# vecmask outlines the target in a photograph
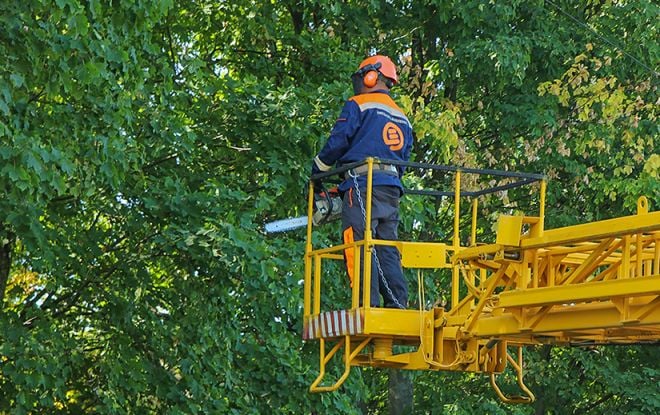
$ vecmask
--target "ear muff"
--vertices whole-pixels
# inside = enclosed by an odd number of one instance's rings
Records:
[[[379,79],[390,89],[398,83],[397,73],[395,64],[387,56],[379,55],[374,55],[363,60],[360,64],[357,71],[351,76],[353,83],[353,87],[357,96],[364,87],[370,88],[378,83]],[[370,70],[376,72],[376,74],[369,74]],[[364,79],[368,74],[369,78]]]
[[[353,81],[353,85],[355,93],[358,94],[360,91],[362,85],[365,87],[369,88],[373,87],[377,84],[378,80],[381,75],[379,71],[382,65],[380,62],[373,64],[369,64],[364,66],[354,73],[351,77]]]
[[[379,73],[377,71],[371,70],[366,73],[363,77],[363,82],[365,87],[369,88],[374,87],[377,83],[379,77]]]

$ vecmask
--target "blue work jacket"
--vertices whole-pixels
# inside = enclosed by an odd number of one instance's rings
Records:
[[[338,167],[345,164],[361,161],[369,157],[384,159],[408,161],[413,145],[413,132],[412,127],[408,119],[386,91],[377,91],[370,93],[355,95],[346,102],[331,132],[329,139],[314,160],[312,168],[312,174],[331,170],[334,165]],[[404,191],[400,179],[405,169],[401,166],[397,166],[398,175],[392,175],[374,170],[373,186],[384,185],[396,186]],[[342,181],[338,190],[345,193],[353,184],[352,179]],[[360,175],[357,180],[361,186],[366,186],[366,175]]]

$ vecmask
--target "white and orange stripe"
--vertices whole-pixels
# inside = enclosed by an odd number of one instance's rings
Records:
[[[308,318],[304,323],[302,336],[303,340],[307,340],[319,338],[330,338],[348,335],[362,334],[364,323],[363,316],[359,309],[357,310],[349,310],[329,311]]]
[[[392,99],[389,95],[380,93],[374,93],[370,94],[365,94],[354,96],[349,99],[357,103],[361,112],[371,109],[374,109],[378,111],[380,115],[384,116],[395,122],[405,124],[409,126],[411,125],[408,119],[400,108]]]

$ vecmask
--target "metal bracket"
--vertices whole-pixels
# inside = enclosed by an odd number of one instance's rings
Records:
[[[516,372],[517,378],[517,382],[520,388],[525,394],[527,396],[506,396],[499,387],[496,382],[496,373],[490,373],[490,381],[491,385],[502,402],[510,404],[529,404],[535,402],[535,396],[524,383],[523,378],[523,369],[522,346],[517,346],[518,350],[517,359],[514,359],[507,351],[507,360],[513,367]]]
[[[369,337],[364,340],[351,352],[351,344],[350,340],[351,336],[347,335],[342,339],[331,350],[326,356],[325,350],[325,341],[322,337],[320,340],[320,373],[310,387],[309,391],[313,393],[324,392],[329,392],[337,390],[345,381],[349,375],[351,366],[351,362],[364,347],[371,341],[371,337]],[[340,378],[331,386],[318,386],[325,376],[325,369],[326,365],[338,351],[343,344],[345,350],[344,357],[344,372]]]

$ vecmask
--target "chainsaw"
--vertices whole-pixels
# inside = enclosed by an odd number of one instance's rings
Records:
[[[318,226],[339,219],[342,211],[342,200],[336,187],[327,190],[323,189],[314,193],[312,222],[314,226]],[[266,233],[284,232],[307,226],[308,220],[307,215],[302,217],[290,218],[267,223],[264,227]]]

